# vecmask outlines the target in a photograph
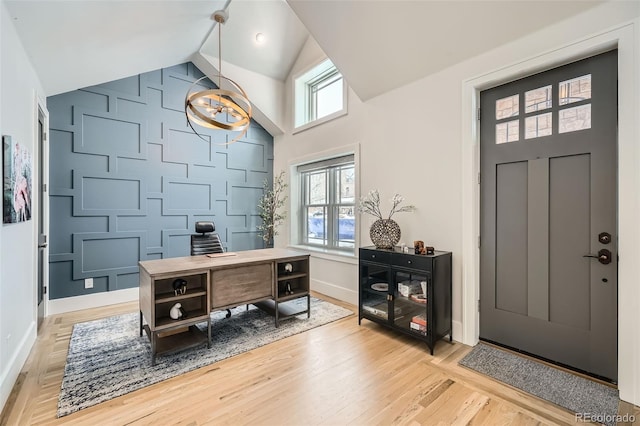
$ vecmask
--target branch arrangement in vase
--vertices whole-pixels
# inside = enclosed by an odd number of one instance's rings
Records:
[[[369,191],[367,195],[360,198],[357,208],[358,212],[371,215],[381,220],[386,219],[391,219],[395,213],[408,212],[413,212],[417,208],[413,205],[400,206],[404,201],[404,197],[397,193],[393,197],[391,200],[392,206],[387,217],[383,217],[380,208],[380,195],[377,189]]]

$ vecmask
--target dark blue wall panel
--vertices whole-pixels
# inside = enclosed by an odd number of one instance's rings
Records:
[[[271,182],[273,173],[273,137],[254,121],[243,140],[224,146],[229,133],[202,129],[204,141],[187,127],[183,109],[185,95],[190,85],[203,74],[192,64],[188,63],[48,98],[50,125],[50,296],[54,299],[134,287],[138,285],[137,261],[189,255],[189,240],[197,220],[213,220],[227,250],[236,251],[262,247],[262,241],[257,234],[257,205],[265,178]],[[84,289],[84,278],[94,278],[94,289]]]

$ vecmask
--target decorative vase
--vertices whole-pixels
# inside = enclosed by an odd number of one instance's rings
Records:
[[[398,224],[391,219],[378,219],[370,226],[370,239],[377,248],[392,249],[400,241],[401,235],[401,230]]]

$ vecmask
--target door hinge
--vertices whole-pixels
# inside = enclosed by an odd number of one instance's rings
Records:
[[[481,236],[478,236],[477,239],[478,248],[482,247],[481,246]]]
[[[482,173],[478,172],[477,177],[477,184],[480,184],[481,182],[481,174]]]
[[[43,183],[43,192],[47,192],[47,184],[45,183]]]
[[[480,121],[481,117],[481,110],[479,107],[477,110],[477,120]]]
[[[479,313],[481,311],[481,307],[480,300],[478,300],[478,302],[477,307]]]
[[[47,294],[47,286],[44,286],[43,289],[43,294]]]
[[[43,138],[46,142],[47,138],[47,132],[44,132],[43,137]]]

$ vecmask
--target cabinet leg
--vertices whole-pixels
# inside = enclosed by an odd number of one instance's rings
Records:
[[[140,316],[140,322],[139,324],[140,328],[139,332],[141,337],[143,334],[143,315],[141,310],[139,314]]]
[[[307,295],[307,317],[309,320],[310,316],[310,295]]]
[[[279,312],[278,303],[276,300],[274,304],[275,306],[275,327],[278,328],[279,326]]]
[[[210,349],[212,346],[211,327],[211,319],[209,318],[207,322],[207,337],[208,335],[207,347]]]

